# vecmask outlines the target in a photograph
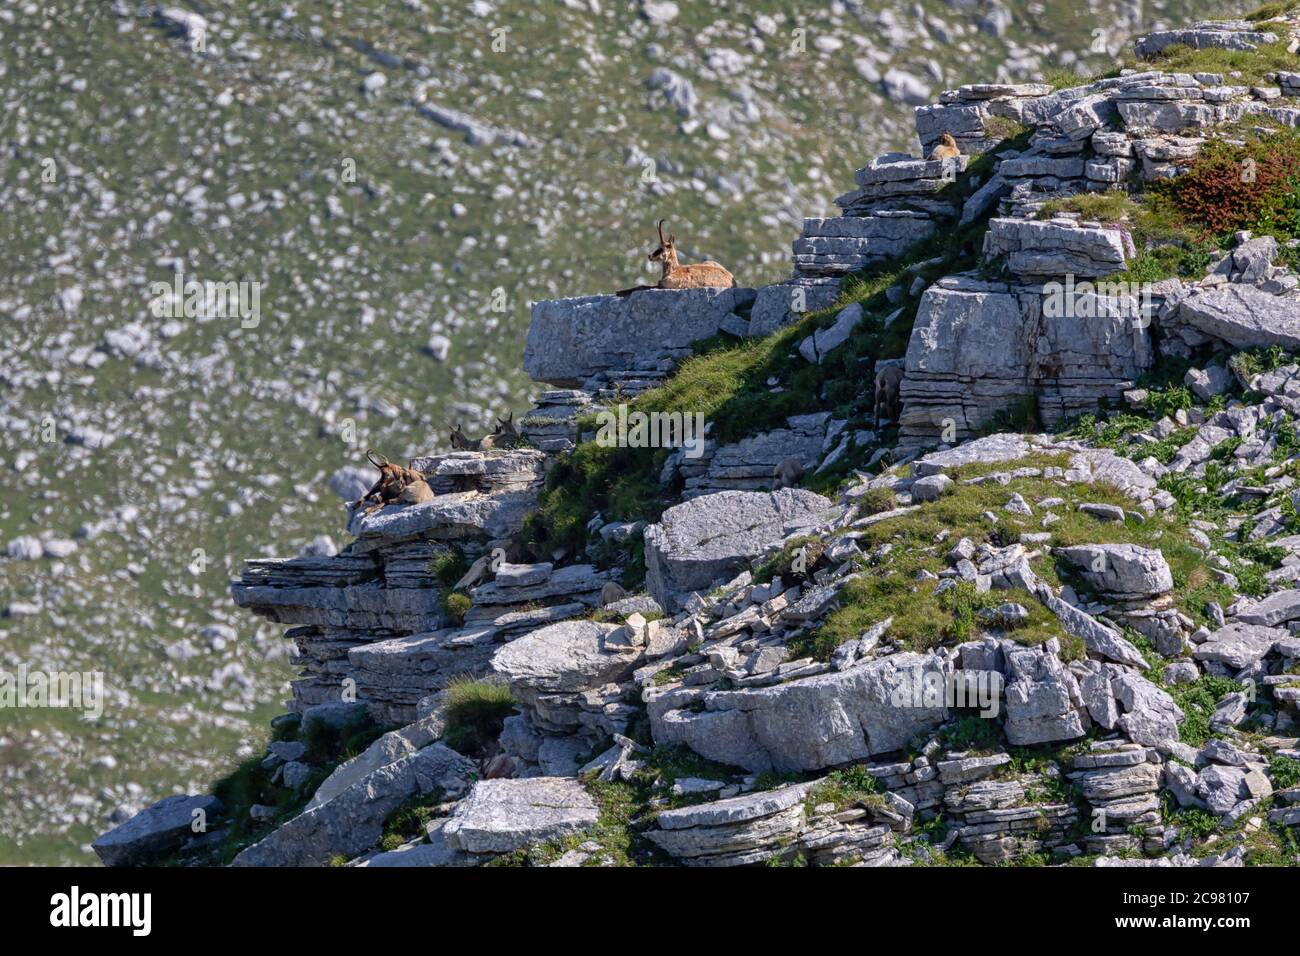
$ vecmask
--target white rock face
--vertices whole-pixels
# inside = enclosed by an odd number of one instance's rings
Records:
[[[647,587],[652,597],[668,611],[676,610],[691,591],[704,591],[735,574],[772,545],[782,540],[793,526],[812,526],[820,513],[832,507],[830,501],[804,489],[782,489],[776,492],[723,492],[697,497],[667,510],[658,523],[645,528]]]
[[[1099,591],[1117,600],[1129,600],[1154,597],[1173,589],[1172,573],[1161,551],[1128,544],[1098,544],[1062,548],[1058,553],[1067,561],[1076,566],[1087,580]]]
[[[578,385],[601,371],[654,368],[659,359],[681,357],[693,342],[715,335],[726,318],[754,301],[755,292],[750,288],[674,290],[648,289],[626,296],[602,295],[543,301],[534,305],[524,356],[524,369],[534,380],[566,387]]]
[[[708,693],[702,711],[665,708],[672,698],[650,705],[652,731],[657,743],[682,743],[707,758],[753,771],[814,770],[903,748],[917,734],[939,724],[948,717],[945,706],[929,706],[924,697],[913,692],[932,676],[943,676],[947,666],[938,657],[906,653],[866,662],[838,671],[764,687]]]
[[[442,827],[443,837],[451,847],[470,853],[508,853],[526,846],[560,838],[595,826],[598,818],[598,806],[579,781],[571,778],[536,777],[523,779],[480,780]]]

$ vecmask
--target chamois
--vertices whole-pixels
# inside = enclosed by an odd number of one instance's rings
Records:
[[[785,488],[796,488],[805,471],[802,461],[795,457],[787,457],[774,468],[771,490],[775,491]]]
[[[454,429],[448,426],[450,433],[450,442],[454,451],[485,451],[518,447],[523,441],[513,422],[513,413],[509,412],[504,419],[498,417],[496,426],[492,432],[480,439],[470,439],[464,432],[463,423],[458,423]]]
[[[380,476],[369,490],[352,505],[356,509],[367,503],[366,514],[394,503],[409,504],[432,500],[432,492],[420,471],[393,463],[383,456],[367,449],[366,456],[371,464],[379,470]],[[423,484],[423,492],[419,487]]]
[[[523,440],[516,428],[513,419],[513,412],[508,412],[505,418],[497,417],[497,426],[492,437],[494,438],[493,447],[506,448],[515,448],[522,444]]]
[[[884,421],[897,421],[899,414],[900,394],[900,386],[904,373],[902,368],[896,365],[889,365],[877,372],[875,379],[875,397],[874,414],[877,425]]]
[[[734,275],[714,260],[685,266],[679,264],[675,246],[675,235],[671,234],[665,239],[661,228],[666,220],[660,219],[657,225],[660,246],[647,256],[650,261],[661,263],[662,275],[657,287],[664,289],[728,288],[736,286]]]
[[[955,159],[961,155],[960,150],[953,137],[950,133],[944,132],[941,137],[941,142],[932,149],[929,159],[934,160]]]
[[[450,443],[454,451],[479,451],[484,450],[484,442],[488,439],[471,439],[465,434],[462,423],[457,423],[454,429],[448,426],[450,433]]]

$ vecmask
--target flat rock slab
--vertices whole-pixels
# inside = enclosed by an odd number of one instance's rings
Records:
[[[124,866],[146,861],[154,856],[176,849],[195,832],[192,828],[198,813],[207,825],[224,809],[217,797],[206,795],[175,795],[158,801],[122,824],[97,838],[92,844],[92,848],[105,866]]]
[[[513,692],[523,701],[532,703],[539,695],[573,693],[625,679],[641,659],[639,654],[605,649],[605,637],[620,629],[618,625],[581,620],[562,622],[543,627],[501,647],[491,659],[490,669],[507,680]]]
[[[1234,622],[1271,627],[1300,618],[1300,590],[1288,589],[1271,594],[1253,603],[1235,616]]]
[[[386,507],[367,515],[359,511],[353,513],[347,530],[358,537],[357,548],[363,551],[404,541],[423,539],[457,540],[475,535],[496,539],[508,537],[521,529],[525,518],[536,508],[537,492],[531,489],[486,495],[476,491],[445,494],[423,504]]]
[[[530,845],[549,841],[593,827],[597,823],[598,809],[594,800],[576,779],[556,777],[484,780],[478,782],[467,797],[457,807],[443,827],[444,838],[451,847],[471,853],[509,853]]]
[[[1300,348],[1300,299],[1275,296],[1250,285],[1236,284],[1216,289],[1201,291],[1183,300],[1179,307],[1178,318],[1200,331],[1224,341],[1237,348],[1248,348],[1278,345],[1288,349]]]
[[[577,385],[606,369],[637,369],[639,363],[689,348],[693,342],[716,335],[724,320],[755,299],[755,290],[740,288],[678,290],[649,289],[624,297],[605,295],[542,301],[534,304],[524,357],[524,370],[535,380],[567,387]]]
[[[913,463],[913,474],[919,478],[947,472],[968,464],[981,463],[991,464],[1016,461],[1027,456],[1036,450],[1023,436],[1009,433],[1000,433],[964,443],[954,448],[925,455]]]
[[[747,567],[752,559],[784,539],[792,526],[816,524],[819,515],[832,507],[830,500],[804,489],[783,489],[771,493],[730,491],[700,496],[666,510],[658,524],[648,526],[644,533],[647,569],[646,582],[651,596],[669,612],[677,611],[691,591],[706,591]]]
[[[708,803],[664,811],[656,819],[659,826],[664,829],[681,829],[699,826],[716,826],[739,823],[771,815],[794,806],[803,800],[813,784],[797,784],[776,789],[743,795]]]
[[[755,772],[816,770],[905,748],[916,735],[931,730],[948,718],[944,702],[927,699],[924,688],[947,678],[944,664],[936,657],[903,652],[846,669],[765,687],[707,693],[702,711],[650,706],[651,730],[656,743],[682,743],[706,758]]]
[[[1234,622],[1213,632],[1208,639],[1193,650],[1192,656],[1199,661],[1219,662],[1235,670],[1246,668],[1268,654],[1278,640],[1287,638],[1290,634],[1285,629],[1268,627],[1260,625]]]

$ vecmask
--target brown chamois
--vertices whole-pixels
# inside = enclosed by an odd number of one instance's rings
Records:
[[[450,433],[450,443],[453,450],[458,451],[478,451],[483,450],[483,439],[471,439],[465,434],[462,423],[458,423],[455,427],[448,426]]]
[[[941,142],[932,149],[929,159],[934,160],[955,159],[961,155],[960,150],[954,138],[950,133],[944,132],[941,137]]]
[[[422,472],[393,463],[381,454],[368,450],[366,456],[370,463],[379,470],[380,475],[370,490],[354,503],[353,508],[360,508],[364,503],[369,505],[365,510],[366,515],[394,503],[418,503],[432,499],[432,493]],[[423,485],[423,491],[419,490],[418,485]]]
[[[497,425],[494,435],[494,447],[503,448],[516,448],[523,444],[523,439],[516,427],[513,420],[513,412],[508,412],[505,418],[497,417]]]
[[[902,368],[896,365],[889,365],[879,371],[875,378],[875,397],[874,414],[877,425],[885,421],[897,421],[900,410],[900,387],[904,372]]]
[[[464,432],[462,423],[458,423],[455,428],[450,430],[450,440],[453,450],[462,451],[488,451],[496,449],[516,447],[522,442],[522,438],[515,429],[513,422],[513,413],[508,413],[506,420],[497,418],[497,424],[492,432],[480,439],[470,439]]]
[[[662,274],[658,287],[663,289],[730,288],[736,285],[734,277],[725,267],[712,260],[685,266],[679,264],[675,246],[675,235],[671,234],[665,239],[661,228],[666,220],[660,219],[657,225],[660,246],[647,256],[651,262],[661,262]]]

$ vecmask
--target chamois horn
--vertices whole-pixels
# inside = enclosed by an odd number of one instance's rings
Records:
[[[372,465],[378,469],[382,469],[389,464],[388,459],[382,453],[378,453],[378,457],[383,460],[382,464],[376,461],[375,458],[376,453],[369,449],[367,449],[366,456]]]
[[[658,237],[661,245],[667,245],[663,235],[662,229],[665,219],[660,219],[657,224]]]

